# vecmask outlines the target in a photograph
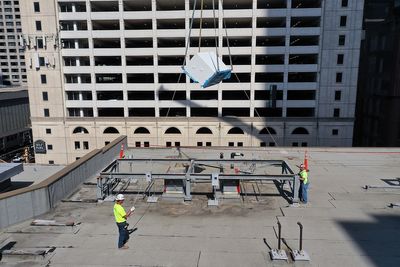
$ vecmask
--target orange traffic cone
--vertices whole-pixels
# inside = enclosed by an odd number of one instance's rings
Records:
[[[120,148],[119,158],[121,159],[125,157],[124,152],[124,144],[121,144],[121,150]]]
[[[306,171],[309,171],[308,164],[308,153],[306,149],[304,157],[304,164]]]

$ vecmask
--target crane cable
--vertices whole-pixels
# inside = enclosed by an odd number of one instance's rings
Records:
[[[188,35],[186,45],[185,51],[183,64],[182,64],[181,68],[182,70],[186,63],[186,59],[188,51],[190,45],[190,41],[191,33],[193,25],[196,6],[197,0],[194,0],[193,7],[192,17],[190,23]],[[182,76],[183,72],[181,71],[178,77],[177,84],[179,83]],[[174,101],[174,99],[177,91],[175,88],[171,101]],[[167,118],[168,116],[171,108],[169,105],[166,115]],[[200,47],[200,44],[199,45]]]
[[[231,70],[239,83],[241,83],[240,79],[235,71],[233,73],[233,65],[228,33],[225,20],[224,21],[225,15],[223,5],[224,0],[220,0],[220,3],[222,11],[222,19],[226,37],[229,58],[229,62],[231,67]],[[193,26],[195,12],[197,0],[194,0],[193,7],[192,17],[191,22],[189,28],[188,36],[182,68],[185,66],[188,49],[190,45],[190,41],[191,33]],[[217,40],[218,40],[216,27],[215,4],[214,0],[212,0],[213,8],[213,15],[214,29],[216,41],[216,48],[218,69],[219,71],[218,54],[218,44]],[[201,0],[201,6],[200,25],[199,48],[200,52],[201,42],[202,17],[203,9],[203,0]],[[275,139],[266,125],[265,129],[270,137],[277,147],[279,147],[278,143]],[[250,97],[247,93],[245,89],[242,89],[244,92],[248,100],[251,101]],[[177,91],[175,88],[171,101],[174,101],[175,96]],[[254,108],[256,115],[261,119],[260,115],[256,108]],[[183,72],[180,72],[177,83],[179,83],[181,77]],[[171,108],[169,105],[166,117],[168,117]]]
[[[198,50],[200,54],[201,51],[201,46],[202,32],[202,28],[203,12],[203,1],[205,0],[201,0],[201,5],[200,20],[199,36],[199,41]]]
[[[214,29],[215,41],[216,55],[217,67],[217,71],[219,71],[220,70],[219,65],[219,53],[218,44],[219,28],[219,24],[218,27],[218,36],[217,33],[216,17],[215,14],[215,4],[214,0],[212,0],[213,10],[213,19]]]
[[[223,20],[223,24],[227,41],[227,45],[230,63],[231,68],[232,72],[236,78],[239,83],[241,83],[240,79],[235,71],[234,73],[233,71],[233,66],[231,52],[229,41],[229,37],[226,25],[224,18],[225,18],[224,11],[224,9],[222,8]],[[270,132],[268,128],[269,127],[265,127],[266,130],[269,135],[278,148],[279,147],[278,143]],[[250,97],[247,93],[245,89],[242,89],[244,92],[249,101],[251,101]],[[261,115],[260,117],[258,110],[257,112],[257,108],[254,108],[254,110],[258,117],[261,119]],[[223,7],[223,1],[225,0],[221,0],[221,3],[222,7]]]

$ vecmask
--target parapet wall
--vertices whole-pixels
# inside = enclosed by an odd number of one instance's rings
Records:
[[[94,150],[84,156],[38,184],[28,187],[0,194],[0,229],[46,213],[60,201],[75,191],[81,183],[88,179],[98,175],[102,169],[118,157],[122,143],[127,148],[127,136],[121,136],[103,148]]]

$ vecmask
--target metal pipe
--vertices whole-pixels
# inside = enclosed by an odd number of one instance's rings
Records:
[[[278,220],[277,225],[278,223],[278,250],[282,249],[281,248],[281,224]]]
[[[303,227],[301,223],[299,222],[296,223],[298,224],[300,228],[300,232],[299,247],[299,251],[302,251],[302,237]]]

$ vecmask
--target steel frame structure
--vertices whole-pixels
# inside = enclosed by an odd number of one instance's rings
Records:
[[[297,203],[299,200],[299,190],[300,182],[298,174],[294,173],[287,162],[283,160],[272,160],[220,159],[118,159],[114,161],[103,170],[97,180],[97,199],[103,199],[110,195],[117,186],[121,180],[132,179],[146,179],[149,184],[155,180],[181,180],[184,185],[184,200],[188,201],[192,200],[191,187],[191,183],[210,181],[211,186],[213,176],[217,175],[220,181],[234,180],[239,182],[242,181],[277,181],[281,187],[288,181],[292,195],[288,196],[292,203]],[[130,167],[133,163],[140,164],[141,162],[154,164],[161,163],[183,163],[185,167],[185,172],[179,173],[155,173],[151,170],[133,172],[132,167],[130,172],[120,172],[120,167],[124,164],[130,164]],[[262,164],[272,166],[281,166],[281,174],[254,174],[253,172],[238,170],[238,173],[224,173],[222,168],[223,164],[228,164],[232,167],[238,164],[256,164]],[[195,166],[203,166],[217,169],[215,172],[207,173],[194,173]]]

